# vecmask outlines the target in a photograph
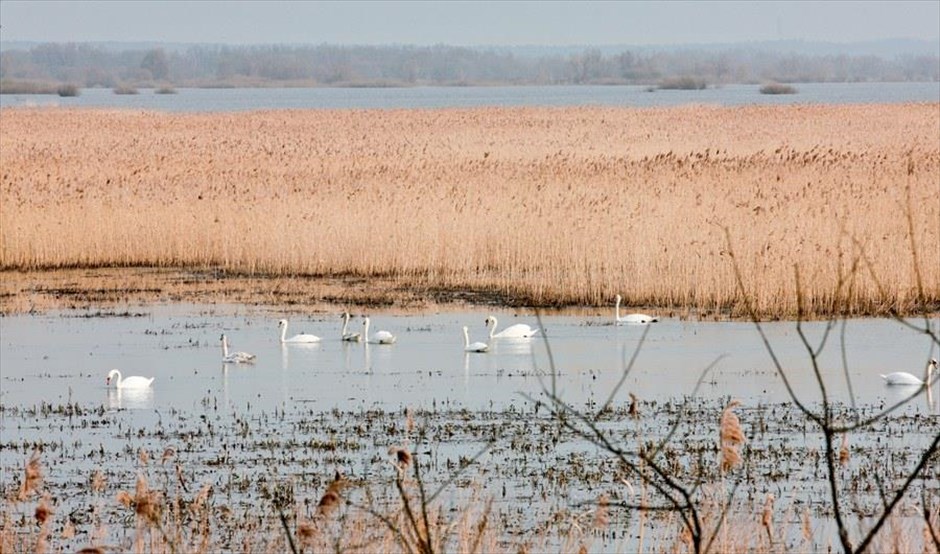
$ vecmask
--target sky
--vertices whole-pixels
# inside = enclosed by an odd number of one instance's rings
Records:
[[[894,38],[937,39],[940,35],[940,0],[906,1],[843,0],[827,1],[583,1],[346,1],[342,2],[296,1],[68,0],[1,0],[0,5],[0,41],[93,42],[97,41],[238,44],[330,44],[363,45],[400,44],[422,45],[443,44],[468,46],[656,45],[731,43],[777,40],[827,41],[840,43]]]

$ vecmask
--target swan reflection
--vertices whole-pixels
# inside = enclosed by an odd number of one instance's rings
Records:
[[[120,388],[112,388],[108,390],[108,404],[110,409],[145,409],[153,407],[154,392],[153,388],[134,389]]]
[[[532,354],[532,342],[525,340],[510,340],[508,341],[494,341],[491,345],[491,351],[496,354],[513,356],[520,355],[528,356]]]
[[[281,360],[282,370],[280,373],[280,387],[282,406],[286,406],[292,399],[292,391],[294,390],[293,379],[288,371],[290,368],[290,360],[291,356],[300,357],[300,363],[298,367],[302,372],[304,365],[315,365],[314,361],[319,351],[319,342],[298,343],[294,343],[281,343]],[[294,365],[298,365],[297,360]]]
[[[282,369],[289,369],[291,353],[298,354],[302,357],[312,357],[311,354],[319,351],[319,343],[315,342],[310,343],[290,343],[289,348],[287,343],[281,343],[281,353]]]

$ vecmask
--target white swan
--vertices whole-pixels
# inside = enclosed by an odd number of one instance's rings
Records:
[[[463,326],[464,342],[464,352],[486,353],[489,349],[489,345],[484,342],[475,342],[471,344],[469,340],[469,332],[467,326]]]
[[[620,306],[622,299],[621,295],[616,295],[615,318],[616,324],[646,324],[654,322],[658,322],[658,318],[654,316],[650,316],[646,314],[638,313],[634,313],[628,314],[622,317],[620,315]]]
[[[351,332],[347,332],[348,324],[350,318],[350,314],[348,312],[344,312],[343,317],[344,321],[341,336],[341,341],[354,342],[360,342],[362,339],[362,334],[358,333]]]
[[[926,380],[924,381],[909,373],[905,372],[896,372],[885,375],[885,374],[880,375],[885,381],[886,385],[914,385],[918,386],[930,384],[933,370],[937,369],[938,361],[934,358],[927,364]]]
[[[227,340],[225,334],[221,334],[221,338],[223,354],[222,363],[253,363],[256,356],[245,352],[235,352],[229,353]]]
[[[280,343],[306,344],[318,342],[322,339],[315,335],[303,333],[297,334],[289,338],[286,338],[288,323],[287,319],[281,319],[278,324],[280,329]]]
[[[106,383],[109,387],[112,380],[116,375],[115,387],[119,389],[143,389],[149,387],[154,380],[154,378],[147,378],[140,376],[130,376],[124,379],[118,369],[112,369],[107,376]]]
[[[514,324],[496,334],[496,329],[498,322],[496,316],[488,316],[485,321],[487,327],[492,326],[489,335],[490,339],[511,338],[530,338],[536,335],[541,330],[537,328],[533,328],[526,324]]]
[[[364,330],[363,335],[368,343],[377,344],[393,344],[397,339],[392,333],[383,330],[377,332],[373,335],[369,337],[370,318],[366,317],[363,322]]]

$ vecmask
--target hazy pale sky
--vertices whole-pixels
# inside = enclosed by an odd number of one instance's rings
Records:
[[[937,39],[940,35],[940,0],[906,1],[671,1],[654,2],[536,1],[531,2],[491,1],[359,1],[333,2],[311,1],[161,1],[1,0],[0,5],[0,39],[7,41],[75,42],[92,41],[140,41],[247,44],[430,44],[471,45],[592,45],[621,44],[644,45],[713,43],[782,40],[845,42],[892,38]]]

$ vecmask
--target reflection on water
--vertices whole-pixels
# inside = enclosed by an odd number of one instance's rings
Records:
[[[449,437],[419,451],[449,463],[433,464],[427,482],[436,485],[452,477],[449,461],[469,457],[492,436],[513,446],[495,448],[465,473],[475,499],[478,490],[499,500],[501,510],[524,514],[516,526],[550,520],[560,507],[591,504],[606,480],[583,467],[606,467],[595,447],[550,425],[534,424],[517,409],[531,398],[539,400],[548,369],[567,403],[578,409],[592,410],[603,404],[622,378],[625,385],[613,402],[622,417],[632,392],[642,400],[642,419],[605,418],[604,428],[628,445],[637,435],[657,440],[686,405],[693,411],[675,440],[678,463],[692,468],[715,442],[715,423],[729,396],[743,401],[741,420],[748,419],[749,474],[759,477],[742,479],[738,498],[759,498],[772,489],[783,505],[811,504],[826,484],[818,450],[822,437],[803,424],[754,328],[747,323],[667,321],[641,329],[603,325],[610,317],[556,316],[543,318],[550,335],[525,341],[492,341],[490,353],[465,353],[460,330],[475,314],[426,314],[389,318],[388,329],[400,337],[394,346],[347,343],[334,338],[311,347],[283,346],[269,333],[271,313],[160,306],[141,318],[86,318],[24,315],[0,318],[0,403],[7,407],[52,403],[51,411],[11,410],[0,421],[0,434],[8,444],[33,444],[39,435],[46,444],[61,444],[55,476],[58,483],[86,483],[88,466],[109,464],[110,471],[134,481],[138,449],[159,453],[167,444],[179,447],[193,481],[224,483],[226,470],[239,478],[228,483],[226,504],[244,506],[245,517],[266,517],[270,503],[257,496],[267,487],[241,486],[254,478],[303,479],[337,464],[355,475],[371,476],[390,444],[399,442],[403,408],[436,407],[421,416],[429,437]],[[887,319],[850,321],[845,341],[846,363],[858,405],[872,413],[922,391],[916,387],[886,387],[878,374],[901,370],[919,374],[935,349],[919,335]],[[852,434],[852,458],[841,471],[853,476],[873,459],[902,460],[914,449],[922,449],[935,435],[934,418],[937,390],[892,415],[890,425]],[[769,323],[764,328],[797,396],[818,411],[816,375],[792,323]],[[108,389],[107,404],[115,413],[56,411],[55,404],[99,405],[106,371],[113,367],[131,367],[157,379],[148,389]],[[832,396],[842,403],[849,399],[839,343],[817,359]],[[237,329],[240,346],[258,354],[257,364],[220,364],[216,340],[221,329]],[[27,452],[0,448],[0,466],[20,472]],[[867,495],[851,499],[856,514],[871,513],[864,503],[876,506],[881,500],[870,487]],[[560,467],[567,484],[546,486],[537,476]],[[706,366],[719,359],[704,381],[697,400],[686,400]],[[592,551],[632,551],[634,543],[606,542]],[[813,533],[828,540],[832,532],[823,516]],[[823,336],[824,324],[803,325],[811,339]],[[87,456],[88,445],[98,445],[99,457]],[[125,528],[116,521],[111,528],[126,537]],[[324,317],[319,332],[336,324]],[[632,371],[624,377],[624,369],[636,355]],[[50,335],[59,339],[51,348],[46,339]],[[477,323],[476,337],[486,331]],[[73,509],[63,502],[61,514]],[[337,445],[329,450],[312,445]]]
[[[493,354],[511,356],[531,356],[533,351],[533,342],[542,342],[541,339],[498,339],[490,341],[490,350]]]
[[[467,324],[475,341],[487,334],[480,312],[384,316],[382,326],[399,337],[395,345],[372,345],[338,340],[334,316],[310,317],[310,331],[326,338],[315,345],[282,345],[268,330],[281,315],[262,308],[246,313],[244,307],[152,306],[146,318],[81,318],[50,315],[20,315],[0,318],[1,400],[5,405],[31,406],[41,403],[100,403],[102,382],[110,367],[132,367],[157,379],[143,397],[129,390],[109,392],[109,406],[127,408],[192,409],[212,397],[235,410],[310,404],[318,409],[374,407],[430,406],[434,402],[455,402],[469,409],[498,409],[544,395],[542,379],[552,368],[566,401],[576,404],[607,398],[635,354],[635,362],[615,402],[629,402],[629,392],[644,400],[676,399],[691,394],[704,368],[718,359],[697,393],[706,398],[734,397],[753,405],[765,401],[785,401],[789,396],[753,325],[740,322],[696,322],[668,320],[643,328],[605,325],[610,315],[546,316],[537,324],[548,329],[547,336],[524,340],[491,340],[489,353],[465,354],[461,328]],[[889,406],[913,392],[884,385],[878,374],[900,371],[922,374],[925,360],[936,353],[922,336],[891,320],[867,319],[848,321],[845,342],[846,359],[857,404]],[[765,323],[764,329],[799,399],[812,404],[820,400],[814,371],[792,322]],[[840,345],[833,340],[818,359],[831,397],[838,402],[850,403]],[[256,364],[219,367],[218,336],[225,329],[239,335],[239,348],[258,354]],[[812,341],[824,336],[825,323],[808,323],[803,326]],[[516,319],[510,310],[494,314],[507,323]],[[59,338],[54,348],[41,339],[52,334]],[[924,410],[927,404],[919,400],[910,409]],[[519,314],[531,322],[532,314]]]
[[[149,409],[154,407],[154,390],[152,386],[145,388],[119,388],[113,387],[108,389],[108,407],[111,409],[127,409],[132,410]]]
[[[923,401],[916,402],[923,405],[927,413],[934,413],[937,409],[937,405],[936,396],[933,390],[938,382],[934,382],[934,384],[926,389],[926,394],[922,394],[922,386],[885,386],[885,396],[883,404],[885,408],[906,400],[913,396],[919,395],[923,397]]]
[[[315,355],[319,348],[320,343],[290,343],[292,344],[281,343],[281,363],[282,369],[288,369],[291,364],[291,357],[293,356],[295,360],[295,364],[310,363],[315,359]]]

